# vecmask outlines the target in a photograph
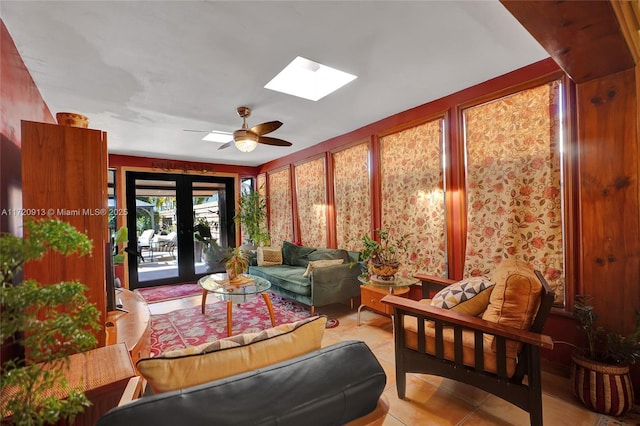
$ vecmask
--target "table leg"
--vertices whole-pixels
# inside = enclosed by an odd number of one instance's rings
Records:
[[[357,326],[361,325],[360,324],[360,315],[361,311],[365,306],[366,305],[362,304],[358,307],[357,314]]]
[[[228,337],[232,336],[232,308],[233,304],[230,300],[227,303],[227,321]]]
[[[264,293],[263,291],[262,296],[269,311],[271,323],[274,327],[276,326],[273,309],[269,295],[265,291]]]
[[[208,292],[207,290],[203,289],[202,296],[201,307],[201,311],[203,315],[205,312],[206,299],[208,294]]]

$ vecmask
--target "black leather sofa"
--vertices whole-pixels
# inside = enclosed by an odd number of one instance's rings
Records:
[[[185,424],[192,425],[293,425],[318,426],[343,425],[367,415],[375,410],[386,383],[385,372],[367,345],[359,341],[348,341],[329,346],[302,356],[246,373],[177,391],[143,397],[113,409],[99,419],[97,426],[122,426],[148,424],[156,426]]]

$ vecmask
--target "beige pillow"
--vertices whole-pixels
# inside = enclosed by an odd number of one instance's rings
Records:
[[[302,355],[320,348],[326,324],[326,316],[316,316],[296,322],[278,326],[256,333],[243,334],[188,348],[166,352],[157,357],[140,359],[135,365],[155,394],[184,388],[231,376],[256,369]]]
[[[257,265],[260,266],[281,265],[283,262],[282,251],[281,247],[258,247],[257,252]]]
[[[324,267],[330,266],[339,265],[344,263],[344,259],[328,259],[326,260],[322,260],[310,261],[304,274],[303,273],[303,277],[308,277],[314,269]]]

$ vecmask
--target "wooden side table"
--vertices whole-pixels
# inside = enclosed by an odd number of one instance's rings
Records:
[[[107,345],[124,343],[131,356],[134,365],[141,358],[149,357],[151,344],[150,339],[150,312],[147,303],[135,292],[125,289],[117,290],[116,298],[121,299],[124,311],[116,311],[108,312],[107,317]]]
[[[363,285],[360,286],[361,292],[361,304],[358,309],[357,318],[357,324],[360,325],[360,314],[362,309],[366,307],[380,313],[391,316],[392,312],[392,308],[380,301],[387,294],[392,294],[404,297],[408,297],[410,290],[410,286],[417,284],[420,280],[413,278],[399,277],[392,281],[386,281],[358,278]]]

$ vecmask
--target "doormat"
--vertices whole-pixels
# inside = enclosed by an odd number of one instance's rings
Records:
[[[188,308],[151,316],[151,356],[155,356],[169,350],[184,348],[188,346],[193,346],[227,337],[227,304],[210,294],[204,315],[200,305]],[[272,327],[268,310],[262,297],[258,294],[253,300],[239,305],[233,304],[232,320],[233,334],[237,334],[260,331]],[[276,325],[293,322],[307,318],[311,316],[309,309],[273,293],[269,292],[273,308]],[[335,319],[328,319],[327,328],[337,327],[340,323]]]
[[[164,301],[177,299],[198,294],[202,294],[202,288],[196,283],[186,283],[182,284],[168,285],[154,287],[142,288],[133,291],[136,292],[148,303],[154,303]]]

